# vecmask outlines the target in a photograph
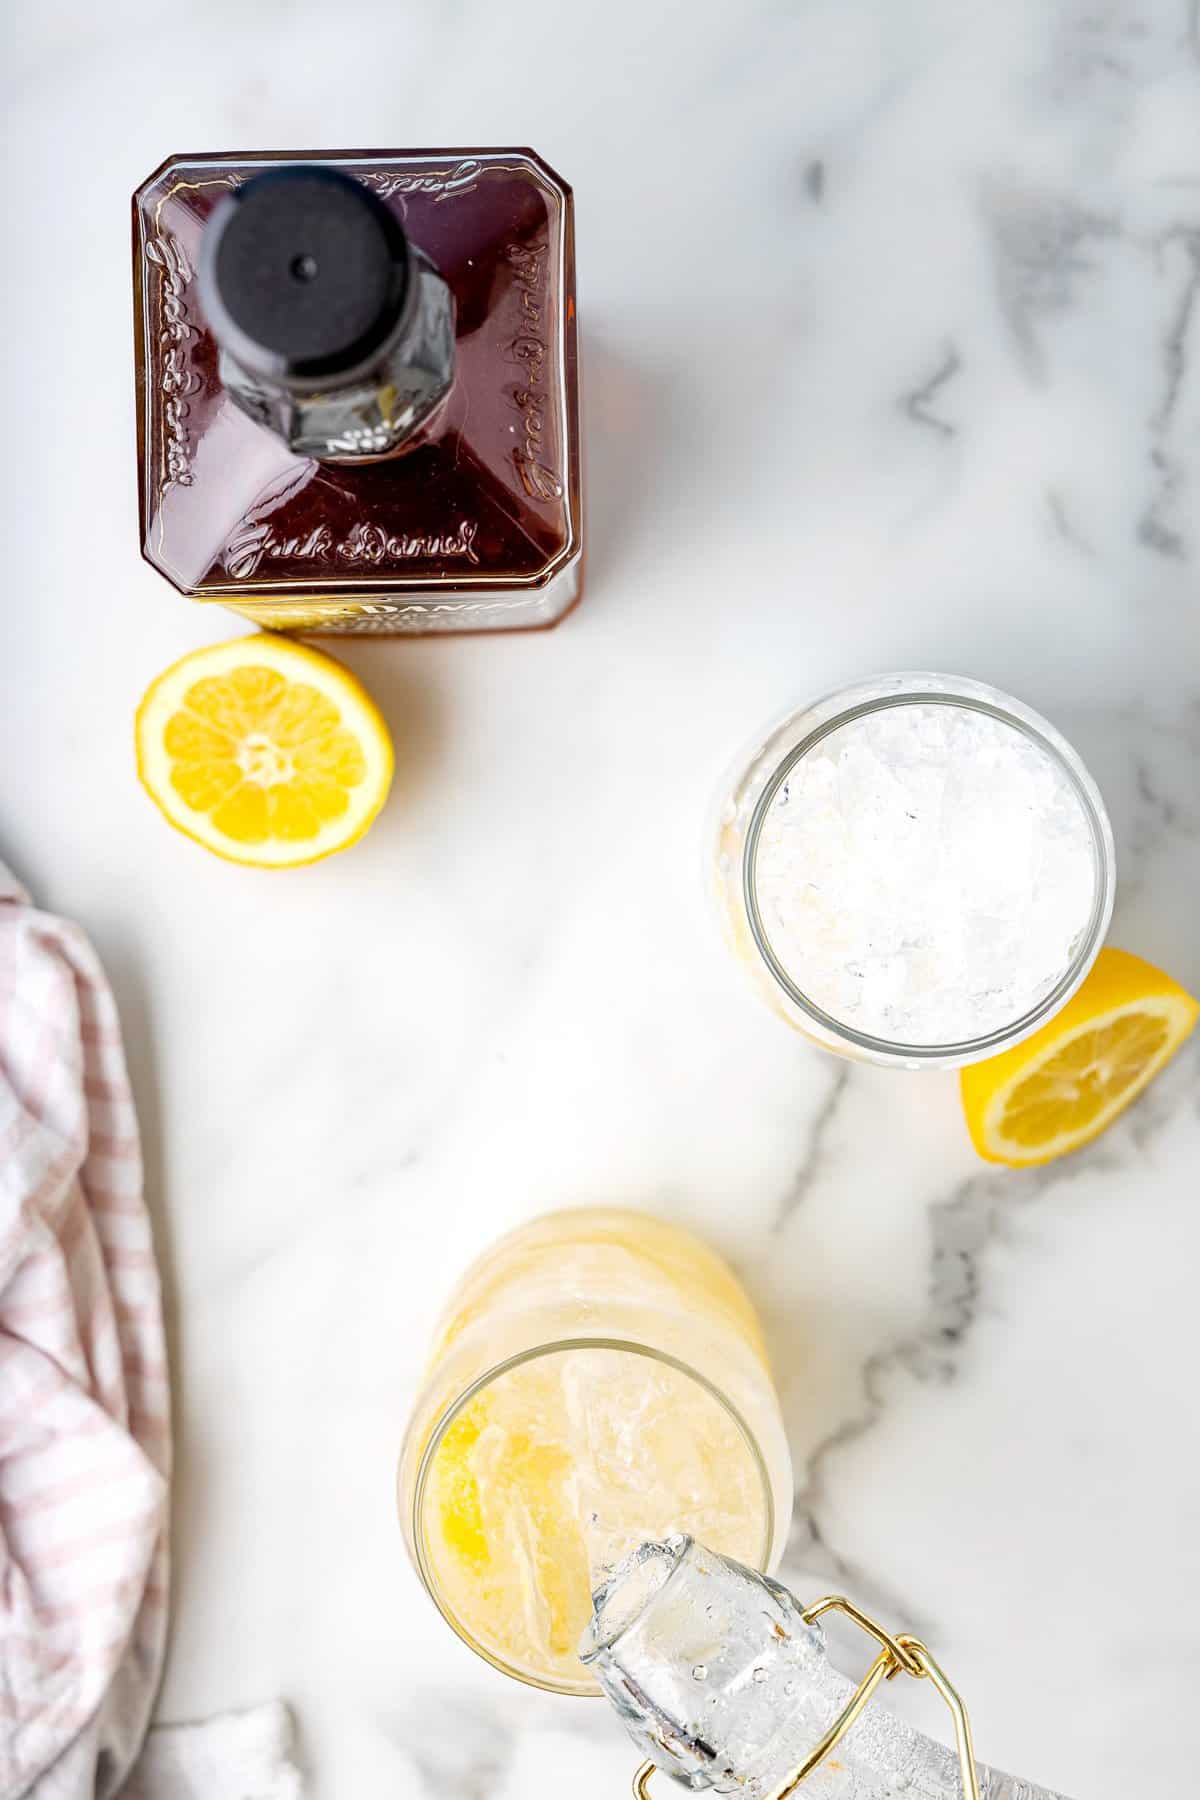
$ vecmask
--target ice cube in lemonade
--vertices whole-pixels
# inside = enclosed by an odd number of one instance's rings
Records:
[[[563,1691],[593,1690],[576,1654],[597,1582],[628,1550],[648,1536],[683,1530],[719,1550],[764,1568],[773,1565],[782,1546],[791,1500],[790,1464],[756,1315],[728,1267],[692,1235],[645,1215],[611,1210],[551,1214],[500,1242],[466,1274],[446,1310],[401,1461],[401,1507],[411,1550],[424,1581],[454,1628],[481,1653],[513,1675]]]

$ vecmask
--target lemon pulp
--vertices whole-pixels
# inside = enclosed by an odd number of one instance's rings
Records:
[[[1083,985],[1067,1006],[1036,1034],[1000,1056],[962,1070],[961,1081],[964,1108],[974,1144],[985,1158],[1015,1166],[1049,1161],[1096,1138],[1149,1083],[1190,1034],[1198,1014],[1197,1001],[1169,977],[1145,960],[1106,946]]]
[[[199,650],[167,670],[147,691],[137,718],[138,770],[144,785],[170,822],[221,856],[259,866],[277,867],[312,861],[347,847],[361,836],[384,803],[392,774],[392,751],[384,722],[354,677],[331,658],[279,637],[265,634]]]

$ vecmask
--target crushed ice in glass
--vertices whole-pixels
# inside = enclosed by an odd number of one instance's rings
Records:
[[[929,1046],[971,1041],[1015,1023],[1048,995],[1068,969],[1090,922],[1098,882],[1092,829],[1082,797],[1060,763],[1041,744],[992,714],[947,702],[892,705],[849,720],[800,757],[766,813],[755,859],[755,882],[763,928],[777,959],[798,989],[840,1024],[890,1042]]]

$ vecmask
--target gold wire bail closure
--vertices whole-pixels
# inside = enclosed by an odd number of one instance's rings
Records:
[[[904,1673],[917,1680],[929,1679],[951,1712],[953,1718],[963,1800],[981,1800],[970,1722],[964,1703],[926,1646],[910,1634],[893,1635],[844,1597],[830,1595],[803,1610],[802,1618],[811,1625],[828,1612],[840,1611],[880,1645],[879,1653],[848,1703],[812,1751],[779,1792],[776,1800],[787,1800],[848,1734],[883,1681]],[[649,1783],[657,1765],[647,1761],[638,1770],[633,1783],[634,1800],[650,1800]]]

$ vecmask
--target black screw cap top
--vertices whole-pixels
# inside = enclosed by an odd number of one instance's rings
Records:
[[[362,183],[334,169],[318,165],[285,165],[254,177],[220,201],[206,228],[199,271],[201,300],[216,339],[247,372],[286,382],[288,376],[306,380],[334,377],[360,367],[392,334],[404,309],[410,277],[410,254],[404,231],[390,209]]]

